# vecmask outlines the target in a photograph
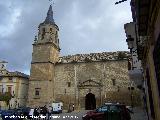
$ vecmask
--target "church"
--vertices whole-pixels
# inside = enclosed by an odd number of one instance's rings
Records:
[[[42,106],[50,104],[55,101],[63,102],[64,109],[68,109],[69,105],[75,104],[75,109],[94,109],[99,106],[106,102],[121,102],[126,104],[130,104],[131,102],[130,96],[131,94],[128,88],[132,86],[134,89],[134,84],[130,81],[128,73],[128,57],[130,56],[129,52],[125,51],[111,52],[93,53],[87,54],[80,54],[64,56],[60,56],[60,51],[58,34],[59,28],[54,21],[53,16],[52,6],[50,5],[46,18],[43,22],[39,24],[38,31],[38,35],[35,39],[33,45],[32,59],[31,66],[29,82],[29,86],[27,104],[28,106],[33,107]],[[135,101],[137,100],[136,95],[133,99]],[[133,90],[136,91],[136,88]]]

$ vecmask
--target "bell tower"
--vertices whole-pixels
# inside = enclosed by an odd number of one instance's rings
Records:
[[[55,63],[58,61],[59,57],[59,51],[60,53],[58,34],[59,29],[58,27],[55,23],[53,18],[53,14],[52,7],[51,4],[47,13],[47,16],[44,22],[39,24],[38,31],[38,37],[35,37],[35,39],[33,45],[33,49],[31,66],[30,75],[29,85],[28,100],[28,106],[34,107],[35,106],[43,106],[47,104],[52,102],[54,100],[53,95],[54,97],[54,77]]]

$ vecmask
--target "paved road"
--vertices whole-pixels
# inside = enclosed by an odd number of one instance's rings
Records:
[[[131,114],[132,120],[148,120],[147,115],[144,110],[143,110],[139,108],[135,108],[133,109],[134,113],[135,114]]]
[[[76,112],[77,111],[69,113],[54,114],[51,116],[53,118],[50,120],[82,120],[82,116],[88,111],[84,111]],[[134,114],[131,114],[131,118],[133,118],[130,120],[148,120],[146,115],[142,109],[138,108],[134,108]]]
[[[88,111],[82,111],[78,112],[74,112],[68,113],[57,114],[53,114],[52,116],[52,120],[54,119],[55,120],[82,120],[82,116]]]
[[[51,119],[54,120],[52,119],[56,120],[65,120],[63,119],[68,120],[82,120],[82,116],[88,111],[81,111],[79,112],[66,113],[58,114],[55,115],[55,114],[51,117],[55,117]],[[134,113],[135,114],[131,114],[131,120],[148,120],[147,117],[146,113],[141,109],[139,108],[135,108],[133,109]],[[56,115],[57,118],[55,118]]]

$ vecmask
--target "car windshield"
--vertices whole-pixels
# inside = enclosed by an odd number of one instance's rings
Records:
[[[115,105],[111,105],[110,108],[111,111],[115,111],[120,110],[117,108],[119,107]]]
[[[104,106],[100,107],[97,109],[95,110],[98,112],[106,112],[108,110],[108,106]]]

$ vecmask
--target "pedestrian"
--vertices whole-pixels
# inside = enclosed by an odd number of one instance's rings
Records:
[[[47,116],[48,112],[46,105],[43,107],[43,116],[45,116],[45,120],[47,120]]]
[[[74,111],[74,103],[72,106],[72,110]]]
[[[29,112],[29,119],[32,120],[33,120],[34,114],[34,109],[32,107]]]
[[[48,108],[48,119],[51,119],[51,116],[53,109],[50,105]]]
[[[34,110],[34,118],[37,120],[38,120],[39,116],[38,109],[37,106]]]

